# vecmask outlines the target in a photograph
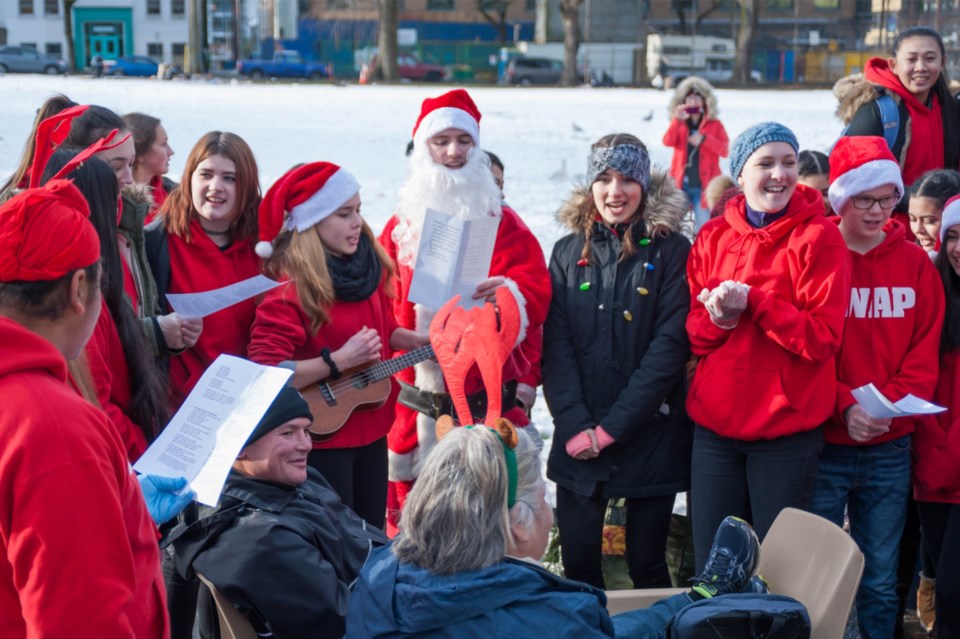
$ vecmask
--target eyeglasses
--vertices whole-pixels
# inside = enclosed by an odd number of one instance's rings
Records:
[[[879,204],[883,210],[894,208],[902,196],[897,191],[892,194],[878,198],[874,198],[860,195],[851,197],[854,208],[861,210],[870,210],[875,204]]]

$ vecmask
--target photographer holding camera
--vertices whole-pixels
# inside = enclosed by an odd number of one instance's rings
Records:
[[[709,217],[709,208],[703,198],[703,190],[714,177],[720,174],[719,159],[728,155],[729,140],[724,127],[716,117],[717,113],[716,97],[712,86],[702,78],[691,76],[680,83],[674,93],[668,110],[672,115],[670,125],[663,139],[663,145],[674,148],[670,172],[679,187],[689,197],[697,231]]]

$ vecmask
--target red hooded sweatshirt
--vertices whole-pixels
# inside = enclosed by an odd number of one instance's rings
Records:
[[[944,130],[939,99],[935,92],[931,91],[929,107],[920,102],[902,83],[889,67],[887,60],[883,58],[870,58],[865,68],[865,78],[870,82],[883,86],[900,97],[907,108],[910,118],[906,152],[906,156],[901,163],[904,185],[912,185],[924,173],[931,170],[944,168],[945,157],[944,148]],[[900,126],[907,126],[903,121]]]
[[[960,349],[941,355],[938,381],[933,400],[937,404],[947,407],[947,411],[936,415],[923,417],[914,434],[912,444],[913,466],[913,480],[916,501],[959,504],[960,500]]]
[[[104,414],[82,399],[68,386],[66,361],[51,343],[13,321],[0,317],[0,477],[0,639],[48,637],[163,639],[169,636],[164,585],[162,580],[156,530],[117,433]]]
[[[199,293],[227,286],[260,274],[260,261],[253,248],[254,241],[236,241],[222,251],[204,232],[195,218],[190,224],[191,241],[172,234],[168,235],[171,275],[168,293]],[[204,318],[201,336],[195,346],[170,359],[169,370],[172,407],[177,410],[207,368],[221,353],[245,358],[256,307],[255,299],[248,299]]]
[[[852,266],[852,288],[841,347],[837,354],[837,384],[836,409],[825,430],[825,438],[828,443],[852,446],[865,445],[850,439],[842,414],[845,410],[856,403],[849,391],[872,382],[887,399],[896,402],[909,393],[924,399],[931,399],[937,380],[937,360],[945,306],[942,283],[935,267],[923,249],[906,241],[904,228],[898,221],[890,219],[884,227],[886,236],[882,243],[864,255],[849,250]],[[917,421],[915,417],[894,419],[888,432],[869,441],[867,445],[883,443],[912,433]],[[839,224],[841,217],[831,218]]]
[[[147,449],[147,442],[142,428],[131,420],[127,413],[132,397],[127,362],[115,323],[105,304],[102,309],[95,329],[86,347],[86,355],[98,402],[116,428],[123,442],[129,460],[133,464]]]
[[[847,248],[836,226],[823,215],[823,202],[820,192],[798,184],[784,216],[763,228],[753,228],[746,220],[744,194],[738,194],[727,203],[723,216],[710,220],[698,234],[686,266],[692,299],[686,325],[692,352],[700,358],[686,404],[692,420],[724,437],[745,440],[767,440],[814,429],[824,422],[833,411],[836,377],[834,356],[840,343],[850,287],[850,264]],[[747,307],[734,330],[724,330],[713,324],[704,305],[696,299],[703,287],[711,290],[727,279],[750,284]]]
[[[317,358],[324,346],[335,352],[365,325],[378,331],[382,343],[381,360],[391,359],[393,353],[389,345],[390,337],[399,326],[393,316],[393,308],[383,284],[366,300],[355,302],[338,301],[329,309],[330,321],[314,334],[310,327],[310,321],[300,305],[296,285],[292,281],[268,292],[257,308],[248,351],[251,361],[274,366],[284,361]],[[400,386],[392,382],[392,391],[385,405],[371,410],[358,410],[351,415],[341,429],[329,440],[313,443],[314,448],[341,448],[365,446],[387,435],[394,418],[394,407]],[[314,411],[314,419],[323,419],[323,413]]]

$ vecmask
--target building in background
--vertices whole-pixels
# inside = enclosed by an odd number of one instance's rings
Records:
[[[122,56],[147,55],[161,62],[182,66],[188,35],[186,13],[188,0],[77,0],[72,10],[75,68],[80,71],[88,65],[92,56],[99,54],[106,60],[112,60]],[[49,54],[67,58],[67,39],[65,33],[62,0],[3,0],[0,4],[0,44],[27,46]]]

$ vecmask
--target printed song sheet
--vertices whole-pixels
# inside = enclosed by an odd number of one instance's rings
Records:
[[[202,318],[272,289],[281,284],[262,275],[258,275],[225,287],[199,293],[185,294],[176,294],[168,293],[166,297],[174,311],[184,318]]]
[[[854,398],[867,414],[875,418],[891,418],[914,415],[933,414],[942,412],[947,409],[909,394],[897,402],[891,402],[871,383],[851,391]]]
[[[465,220],[427,208],[408,300],[437,310],[456,294],[461,296],[459,305],[465,308],[481,305],[484,301],[471,299],[477,286],[488,277],[500,218],[494,217]]]
[[[211,506],[216,505],[231,466],[247,439],[279,392],[292,374],[291,370],[259,365],[237,357],[222,354],[208,368],[176,414],[161,434],[133,467],[137,472],[170,477],[186,477],[199,502]]]

